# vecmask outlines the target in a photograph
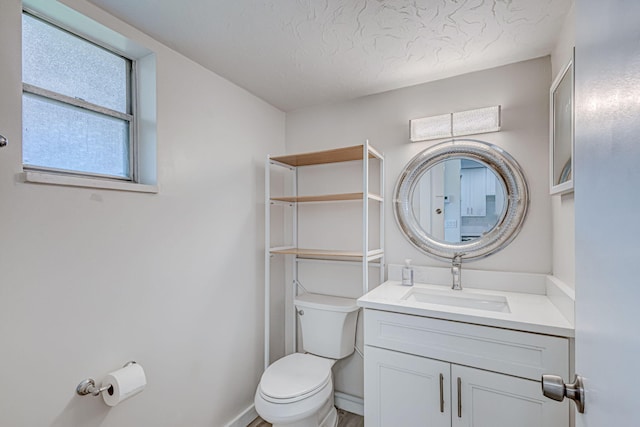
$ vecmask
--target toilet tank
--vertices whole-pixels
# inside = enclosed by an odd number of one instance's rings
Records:
[[[352,354],[355,348],[355,338],[358,309],[355,299],[309,293],[296,296],[294,303],[297,310],[301,328],[302,344],[304,351],[320,356],[333,359],[342,359]]]

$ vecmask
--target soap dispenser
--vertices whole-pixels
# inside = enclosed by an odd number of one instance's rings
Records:
[[[411,259],[406,259],[405,261],[405,265],[402,269],[402,285],[409,286],[413,286],[414,284],[414,272],[412,266],[410,265],[411,261]]]

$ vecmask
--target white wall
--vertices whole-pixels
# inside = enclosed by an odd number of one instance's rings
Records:
[[[575,231],[574,208],[574,193],[552,196],[553,247],[553,274],[571,287],[575,287]],[[552,76],[555,77],[571,59],[575,42],[574,4],[572,4],[555,47],[551,54]]]
[[[573,49],[575,45],[575,5],[573,0],[571,6],[566,16],[555,46],[551,53],[552,79],[567,65],[573,54]]]
[[[407,256],[422,265],[443,265],[413,248],[404,237],[394,221],[391,198],[396,179],[409,159],[419,152],[440,141],[409,143],[409,119],[491,105],[502,104],[503,126],[501,132],[469,137],[492,143],[504,148],[521,164],[530,186],[531,204],[524,228],[514,242],[502,251],[488,258],[468,264],[469,268],[547,273],[551,271],[551,245],[550,198],[548,194],[548,178],[545,174],[548,170],[548,90],[550,82],[550,60],[547,57],[357,99],[342,103],[308,108],[288,113],[286,121],[287,152],[298,152],[357,144],[367,140],[386,155],[386,192],[386,245],[387,263],[401,263]]]
[[[529,184],[531,200],[528,216],[518,237],[504,250],[483,260],[465,264],[465,268],[541,273],[550,273],[552,268],[551,203],[548,185],[548,93],[551,80],[551,66],[549,56],[497,68],[330,105],[323,105],[287,113],[286,126],[287,152],[302,152],[357,144],[369,139],[372,144],[386,155],[386,263],[401,263],[406,258],[412,258],[415,264],[433,266],[445,265],[414,249],[403,236],[395,222],[391,202],[395,182],[403,167],[415,154],[438,142],[409,143],[409,119],[500,104],[503,112],[502,132],[480,135],[474,137],[503,147],[521,164]],[[362,360],[355,354],[343,365],[352,365],[336,371],[336,389],[362,397]],[[311,241],[313,232],[322,241],[327,227],[318,224],[300,232]],[[341,294],[360,293],[360,283],[355,279],[349,289],[340,289]],[[337,239],[336,244],[354,245],[348,237]],[[345,191],[355,191],[343,184],[341,175],[335,174]],[[337,184],[329,177],[321,184],[328,186]],[[313,291],[321,291],[319,284],[313,284]],[[353,229],[352,234],[359,235],[359,229]],[[351,208],[345,207],[345,212],[351,213]]]
[[[68,0],[93,18],[157,53],[158,181],[160,192],[156,195],[19,183],[16,177],[21,170],[20,155],[20,0],[1,0],[0,5],[0,132],[11,140],[9,147],[0,150],[0,379],[0,426],[222,426],[251,405],[263,362],[263,167],[266,154],[284,152],[284,114],[243,90],[81,0]],[[100,378],[133,358],[145,368],[149,382],[145,392],[109,410],[98,398],[75,396],[75,386],[86,377]]]

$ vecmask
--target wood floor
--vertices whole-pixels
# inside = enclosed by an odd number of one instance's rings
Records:
[[[358,415],[339,409],[337,409],[338,415],[338,427],[364,427],[364,419],[362,416]],[[269,427],[272,425],[258,417],[250,424],[246,427]]]

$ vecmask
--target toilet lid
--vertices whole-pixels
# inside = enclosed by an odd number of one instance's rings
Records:
[[[263,395],[276,399],[290,399],[303,396],[311,393],[324,387],[331,379],[331,368],[334,361],[309,354],[295,353],[278,360],[269,366],[262,376],[260,384],[260,389]]]

